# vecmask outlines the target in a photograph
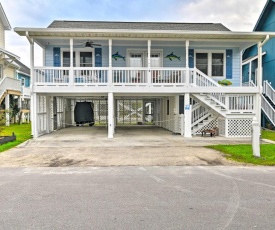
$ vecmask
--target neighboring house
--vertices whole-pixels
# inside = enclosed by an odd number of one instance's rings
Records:
[[[95,123],[106,123],[108,130],[108,137],[113,138],[116,125],[128,124],[144,124],[148,122],[188,137],[199,135],[206,129],[219,128],[219,135],[227,137],[250,137],[253,117],[260,121],[260,87],[253,85],[242,85],[242,50],[258,43],[260,50],[263,41],[270,37],[274,37],[275,33],[249,32],[232,32],[221,24],[203,23],[126,22],[68,21],[53,21],[48,28],[14,28],[15,32],[22,36],[26,36],[30,44],[31,51],[32,107],[32,135],[36,137],[70,125],[75,125],[74,110],[76,103],[85,101],[94,103]],[[42,67],[34,67],[34,42],[43,48],[44,62]],[[228,86],[220,86],[219,82]]]
[[[31,100],[30,91],[30,68],[28,67],[18,60],[13,61],[19,66],[19,67],[16,72],[17,74],[17,79],[21,81],[21,107],[22,117],[21,121],[24,122],[29,122],[30,120],[30,98]]]
[[[265,127],[269,126],[271,124],[275,127],[275,90],[274,92],[275,84],[275,39],[273,38],[268,41],[263,47],[262,51],[263,85],[262,109],[263,113],[262,120],[262,126]],[[246,49],[243,55],[243,82],[247,82],[251,81],[255,83],[257,74],[258,64],[258,50],[257,45],[255,45],[247,49]],[[275,32],[275,0],[268,0],[257,22],[253,31]]]
[[[0,3],[0,101],[1,109],[9,110],[12,105],[16,103],[20,108],[21,102],[21,80],[17,80],[17,74],[23,64],[19,61],[19,57],[16,55],[6,50],[5,49],[5,30],[11,30],[11,27],[4,11]],[[9,125],[10,121],[10,117],[9,113],[6,113],[6,125]]]

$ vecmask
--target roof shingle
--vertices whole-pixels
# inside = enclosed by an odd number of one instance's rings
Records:
[[[99,21],[67,21],[55,20],[47,27],[50,28],[75,29],[108,29],[119,30],[123,29],[128,30],[173,30],[194,31],[231,31],[220,23],[184,23],[162,22],[121,22]]]

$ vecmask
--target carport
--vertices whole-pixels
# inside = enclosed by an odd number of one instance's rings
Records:
[[[151,127],[156,126],[161,127],[174,133],[181,133],[181,126],[182,116],[178,115],[177,109],[179,109],[179,96],[163,96],[147,95],[143,96],[137,95],[114,95],[112,101],[108,100],[108,95],[101,94],[101,95],[92,94],[88,95],[76,95],[48,94],[37,94],[37,102],[38,136],[53,132],[55,130],[76,126],[74,114],[76,103],[81,102],[90,102],[93,108],[95,123],[94,127],[103,126],[107,128],[109,139],[115,133],[116,127],[123,126],[133,126],[131,127],[147,126]],[[113,134],[110,130],[110,123],[108,123],[109,118],[113,120]],[[110,113],[110,107],[113,113]],[[87,125],[80,125],[85,127]]]

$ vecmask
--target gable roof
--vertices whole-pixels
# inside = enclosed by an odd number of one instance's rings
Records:
[[[11,26],[9,22],[2,6],[0,2],[0,19],[3,25],[5,30],[11,30]]]
[[[99,29],[130,30],[170,30],[193,31],[231,31],[220,23],[184,23],[162,22],[121,22],[99,21],[65,21],[55,20],[47,27],[50,28],[77,29]]]
[[[268,16],[272,8],[272,6],[275,2],[275,0],[267,0],[267,1],[261,13],[260,17],[259,17],[257,22],[253,30],[254,31],[260,31],[261,26],[264,21]]]
[[[20,68],[17,70],[23,74],[31,76],[30,75],[30,68],[25,65],[17,59],[13,61],[20,67]]]

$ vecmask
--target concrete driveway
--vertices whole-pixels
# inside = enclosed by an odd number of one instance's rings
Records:
[[[250,143],[250,139],[228,139],[220,137],[204,137],[184,138],[179,135],[174,135],[170,132],[164,129],[153,126],[136,126],[134,127],[117,127],[114,139],[107,139],[107,127],[73,127],[60,130],[54,132],[26,142],[17,147],[0,154],[0,167],[6,167],[29,166],[56,167],[61,166],[172,166],[195,165],[236,165],[237,163],[226,160],[219,152],[202,147],[215,144],[225,144]]]

